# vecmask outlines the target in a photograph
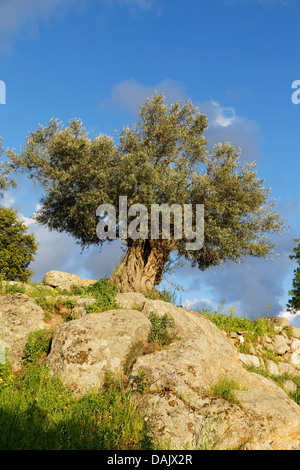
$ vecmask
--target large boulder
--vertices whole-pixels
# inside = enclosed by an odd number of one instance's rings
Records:
[[[83,287],[87,287],[92,284],[96,283],[98,281],[87,279],[82,279],[77,275],[60,271],[52,270],[45,274],[44,279],[44,284],[53,287],[63,290],[69,290],[72,285]]]
[[[142,370],[144,383],[148,383],[148,389],[140,403],[141,408],[148,418],[152,426],[154,437],[168,444],[171,449],[198,448],[209,441],[211,446],[221,449],[238,448],[242,445],[249,449],[300,449],[300,407],[280,388],[272,380],[247,371],[240,360],[237,351],[226,336],[206,318],[194,312],[159,301],[147,300],[144,305],[144,312],[154,312],[161,315],[168,313],[174,320],[181,338],[171,344],[168,348],[138,357],[131,373],[131,382],[135,384]],[[211,388],[219,383],[220,379],[225,379],[233,384],[238,402],[233,403],[214,395]]]
[[[100,389],[104,383],[106,371],[111,371],[118,374],[123,372],[125,367],[136,358],[136,355],[147,341],[151,325],[145,314],[135,310],[112,310],[103,312],[90,314],[64,324],[56,330],[53,338],[51,350],[46,362],[52,374],[60,376],[64,383],[69,386],[78,394]]]
[[[36,304],[33,299],[24,294],[18,293],[0,297],[0,342],[2,345],[2,357],[3,355],[3,349],[7,347],[7,359],[11,364],[13,368],[17,369],[21,367],[24,348],[30,333],[37,330],[45,328],[44,317],[44,313],[41,307]]]

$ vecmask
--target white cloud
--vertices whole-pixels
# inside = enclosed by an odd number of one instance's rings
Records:
[[[199,103],[193,102],[208,119],[208,128],[206,135],[210,146],[220,142],[231,142],[234,147],[240,147],[242,151],[242,160],[247,161],[259,160],[260,154],[259,137],[260,137],[258,124],[253,120],[243,116],[240,116],[232,106],[225,106],[212,99],[211,100]],[[186,89],[181,82],[171,79],[165,79],[155,85],[145,85],[132,78],[114,85],[112,89],[110,97],[100,103],[100,109],[105,110],[111,109],[115,111],[128,111],[135,117],[138,115],[140,106],[143,105],[147,98],[152,97],[155,92],[164,93],[166,97],[166,104],[170,104],[178,101],[186,102],[188,98]]]
[[[185,91],[184,87],[180,82],[170,79],[166,79],[155,85],[144,85],[138,82],[134,79],[128,79],[113,86],[110,98],[101,102],[100,107],[102,109],[112,108],[112,109],[121,111],[123,110],[127,110],[134,115],[138,114],[140,106],[146,101],[146,99],[154,95],[155,91],[159,93],[164,93],[166,96],[166,103],[169,104],[179,101],[185,101]]]
[[[46,273],[51,270],[57,270],[76,274],[82,278],[91,278],[95,279],[102,278],[111,274],[113,268],[119,264],[119,258],[122,254],[120,243],[115,243],[107,246],[100,252],[100,247],[93,247],[82,252],[80,246],[76,244],[73,238],[67,234],[49,230],[44,226],[39,224],[32,218],[27,217],[19,213],[19,218],[22,219],[28,228],[28,232],[34,234],[36,242],[38,243],[38,249],[34,261],[30,264],[30,268],[34,273],[32,281],[36,282],[41,281]]]
[[[15,40],[21,37],[36,38],[38,35],[39,26],[41,21],[46,21],[54,17],[62,17],[69,9],[75,5],[81,4],[84,0],[71,0],[0,0],[0,50],[6,53],[11,51]]]
[[[195,311],[202,310],[203,308],[210,309],[212,308],[212,303],[210,299],[203,298],[201,299],[196,298],[192,300],[188,299],[186,299],[183,304],[183,307],[190,310]]]
[[[5,193],[7,194],[4,194],[3,199],[1,201],[1,206],[6,207],[4,208],[9,208],[13,207],[16,201],[14,197],[9,195],[9,193]]]
[[[216,127],[227,127],[233,124],[236,119],[236,113],[234,109],[230,107],[223,107],[218,103],[216,101],[212,100],[210,103],[211,107],[212,115],[211,121],[213,126]]]
[[[66,2],[63,0],[45,0],[41,2],[40,0],[1,0],[0,5],[0,31],[3,33],[9,33],[16,32],[22,25],[28,21],[32,22],[40,18],[44,19],[52,14],[57,8],[59,6]]]
[[[254,160],[258,161],[260,157],[260,145],[259,140],[260,136],[259,127],[256,121],[244,116],[240,116],[233,107],[224,106],[212,99],[212,100],[203,102],[199,104],[196,103],[202,113],[206,115],[208,119],[208,128],[206,135],[210,146],[220,142],[229,142],[235,147],[241,148],[242,155],[241,156],[242,160],[250,162]]]

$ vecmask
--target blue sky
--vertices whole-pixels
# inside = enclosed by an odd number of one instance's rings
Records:
[[[0,104],[0,135],[4,140],[4,146],[18,148],[24,144],[29,131],[36,129],[39,123],[46,125],[53,116],[65,123],[73,117],[80,118],[93,138],[100,133],[110,134],[136,121],[139,106],[157,90],[165,93],[168,102],[191,99],[209,118],[209,142],[228,141],[241,148],[243,161],[257,160],[257,174],[266,180],[265,186],[270,188],[278,210],[292,228],[276,239],[279,257],[276,261],[250,259],[240,265],[231,265],[203,273],[187,265],[178,270],[171,280],[185,288],[178,296],[178,301],[193,309],[204,305],[217,306],[223,298],[228,305],[235,304],[241,313],[249,316],[284,313],[295,265],[289,258],[295,244],[292,240],[300,235],[299,144],[300,105],[292,104],[292,82],[299,79],[300,3],[296,0],[153,0],[0,0],[0,79],[6,83],[6,105]],[[18,210],[40,243],[38,254],[31,267],[35,272],[33,280],[41,280],[46,272],[52,269],[72,272],[84,277],[98,278],[109,274],[122,255],[117,243],[103,248],[101,253],[95,248],[81,254],[80,249],[68,235],[51,232],[35,223],[31,218],[41,195],[39,188],[33,189],[28,179],[22,176],[16,189],[8,191],[2,203]],[[300,326],[300,316],[295,316],[290,323]]]

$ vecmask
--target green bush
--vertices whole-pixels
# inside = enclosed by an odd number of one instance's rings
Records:
[[[174,337],[169,331],[170,328],[174,328],[175,326],[174,320],[167,314],[160,316],[152,312],[149,315],[149,319],[151,323],[151,330],[149,336],[149,341],[157,344],[160,346],[164,346],[170,344],[171,341],[173,341]]]
[[[24,359],[23,361],[24,365],[31,363],[35,364],[38,361],[43,358],[49,353],[51,345],[52,340],[53,332],[45,329],[42,329],[29,334],[27,342],[24,349]]]
[[[34,236],[26,232],[28,230],[23,221],[17,219],[17,212],[9,208],[0,207],[0,273],[5,280],[27,282],[32,274],[32,271],[28,269],[29,264],[33,261],[37,248]]]
[[[88,313],[98,312],[102,312],[102,311],[120,308],[118,304],[114,300],[116,295],[118,291],[117,287],[111,282],[109,278],[100,279],[100,280],[86,288],[86,293],[94,297],[96,301],[95,304],[88,305],[87,310]]]

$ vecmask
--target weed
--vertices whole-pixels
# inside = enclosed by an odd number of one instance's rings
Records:
[[[149,383],[147,379],[146,378],[146,371],[142,370],[139,369],[137,372],[137,376],[134,378],[133,383],[134,388],[137,392],[142,393],[146,392],[149,388]]]
[[[240,405],[240,404],[234,392],[234,390],[240,390],[242,389],[239,383],[234,379],[230,379],[226,377],[222,377],[216,385],[212,387],[208,390],[208,394],[213,396],[222,398],[231,403],[235,404]]]
[[[24,349],[24,355],[23,364],[26,365],[30,363],[34,364],[45,357],[49,353],[53,336],[53,332],[45,329],[41,329],[43,330],[38,330],[29,334],[27,342]]]
[[[124,370],[124,374],[127,375],[129,374],[137,358],[143,347],[143,342],[141,341],[137,341],[139,342],[134,343],[129,352],[127,355],[124,365],[123,370]]]
[[[227,312],[221,314],[220,310],[212,312],[206,309],[199,310],[198,313],[206,317],[222,330],[229,331],[227,332],[247,331],[253,333],[252,339],[265,334],[274,334],[274,328],[270,322],[265,318],[259,318],[255,320],[251,320],[245,317],[240,317],[238,316],[234,307],[230,306]]]
[[[93,304],[87,306],[87,312],[90,313],[120,308],[118,304],[114,300],[116,295],[118,291],[116,285],[111,282],[109,278],[104,278],[91,285],[86,289],[86,293],[91,295],[97,301]]]
[[[153,311],[149,315],[149,319],[152,325],[151,330],[149,336],[149,341],[155,343],[160,346],[165,346],[171,343],[174,339],[174,335],[170,334],[169,329],[175,327],[174,320],[167,313],[162,316],[157,315]]]

